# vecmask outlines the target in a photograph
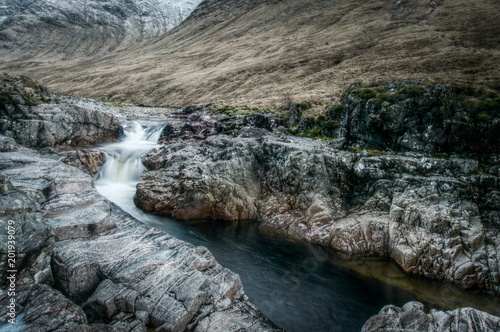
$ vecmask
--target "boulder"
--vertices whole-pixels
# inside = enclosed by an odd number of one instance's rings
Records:
[[[425,313],[423,304],[416,302],[409,302],[401,308],[391,305],[385,306],[379,313],[368,320],[362,328],[362,332],[390,331],[409,332],[426,332],[477,331],[492,332],[500,330],[500,318],[472,308],[463,308],[450,311],[440,311],[432,309],[429,313]]]
[[[102,151],[98,149],[85,149],[81,150],[69,151],[66,156],[62,161],[67,164],[75,167],[86,173],[91,175],[92,177],[96,178],[106,160],[106,154]]]

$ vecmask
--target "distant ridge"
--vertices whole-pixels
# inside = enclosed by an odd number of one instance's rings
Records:
[[[0,5],[0,39],[2,43],[0,55],[7,58],[26,59],[61,59],[65,60],[98,54],[126,47],[133,43],[159,36],[180,23],[188,16],[201,0],[110,0],[104,1],[92,0],[88,1],[70,0],[61,1],[55,0],[1,0]]]
[[[178,105],[216,103],[236,105],[273,105],[288,94],[294,99],[321,103],[335,101],[351,82],[364,81],[421,79],[470,83],[498,88],[500,84],[500,26],[498,22],[500,7],[497,0],[396,0],[341,1],[337,0],[204,0],[183,23],[159,37],[141,42],[131,41],[126,48],[106,46],[107,53],[69,61],[55,61],[46,57],[44,51],[33,46],[30,59],[3,54],[0,70],[32,76],[59,93],[79,95],[117,102],[152,105]]]

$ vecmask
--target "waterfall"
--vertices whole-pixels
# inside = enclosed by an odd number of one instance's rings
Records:
[[[99,177],[95,184],[97,190],[103,195],[123,208],[130,214],[135,207],[130,207],[131,199],[135,193],[136,185],[145,169],[142,163],[141,158],[144,154],[159,146],[157,142],[165,123],[130,121],[124,125],[124,138],[121,142],[106,144],[100,148],[107,154],[107,159],[101,170]]]

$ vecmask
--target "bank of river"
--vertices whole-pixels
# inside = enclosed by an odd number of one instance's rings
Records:
[[[402,305],[408,301],[417,300],[432,308],[447,310],[470,306],[500,316],[500,301],[493,296],[477,295],[443,283],[406,276],[393,263],[382,261],[347,261],[320,247],[276,237],[260,227],[258,223],[180,222],[167,218],[149,215],[136,208],[132,198],[143,167],[140,162],[141,154],[156,146],[155,141],[161,127],[157,123],[145,122],[131,122],[126,131],[126,137],[124,141],[103,146],[109,157],[96,186],[100,192],[139,220],[195,245],[207,247],[221,264],[240,275],[246,293],[254,304],[276,324],[288,331],[359,331],[365,322],[387,304]]]

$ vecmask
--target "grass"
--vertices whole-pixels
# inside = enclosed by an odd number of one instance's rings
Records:
[[[288,131],[290,134],[301,137],[306,137],[314,139],[326,140],[330,140],[336,137],[336,131],[339,127],[339,123],[337,121],[326,119],[325,115],[321,115],[317,117],[310,117],[302,118],[299,124],[291,127]]]
[[[430,8],[427,0],[406,1],[402,6],[395,7],[394,2],[379,0],[362,2],[320,1],[311,0],[252,2],[248,0],[208,2],[179,27],[159,38],[144,42],[119,45],[114,52],[108,50],[117,41],[112,38],[102,40],[102,49],[94,56],[78,58],[70,61],[61,61],[66,56],[64,47],[47,50],[46,45],[71,45],[85,49],[89,44],[77,42],[82,37],[70,27],[48,29],[44,25],[27,28],[22,21],[4,31],[12,35],[16,45],[7,44],[0,66],[0,71],[21,72],[37,79],[59,94],[75,95],[128,103],[163,106],[182,105],[187,100],[197,105],[216,103],[223,105],[248,105],[252,107],[276,106],[284,93],[289,93],[299,100],[317,100],[324,104],[337,101],[348,86],[357,81],[368,82],[427,78],[438,81],[457,82],[472,82],[489,87],[499,87],[499,71],[498,36],[500,32],[495,1],[479,0],[472,6],[468,0],[439,1],[436,8]]]

